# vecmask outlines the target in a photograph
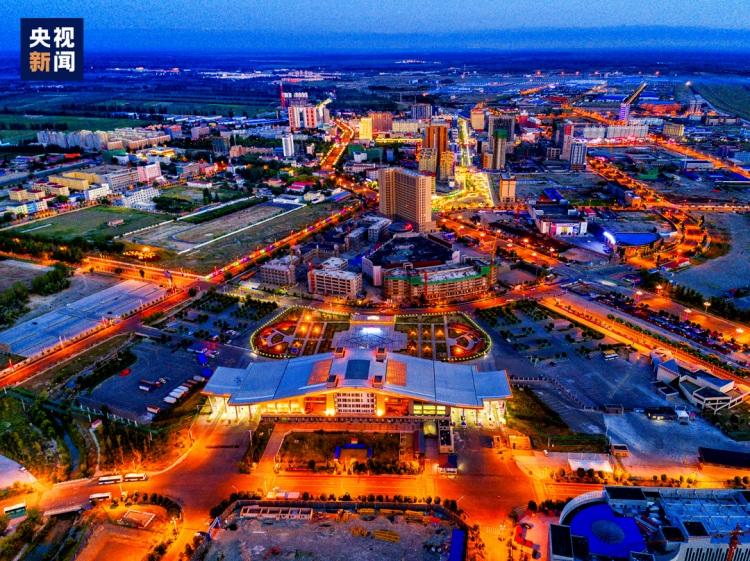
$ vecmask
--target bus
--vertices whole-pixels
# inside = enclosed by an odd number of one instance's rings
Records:
[[[7,507],[4,508],[4,515],[10,518],[16,518],[21,517],[26,515],[26,503],[24,502],[18,504]]]
[[[120,483],[124,480],[122,475],[110,475],[106,476],[99,477],[98,482],[99,485],[113,484]]]
[[[612,350],[607,350],[603,352],[604,361],[605,360],[606,361],[618,359],[619,357],[618,353]]]
[[[111,500],[111,495],[110,491],[105,493],[98,493],[90,495],[89,499],[92,504],[96,504],[97,501]]]
[[[126,482],[139,481],[145,481],[148,479],[147,478],[146,474],[142,473],[129,473],[124,476],[124,481]]]

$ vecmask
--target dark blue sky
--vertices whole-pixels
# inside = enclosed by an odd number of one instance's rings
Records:
[[[91,0],[0,0],[0,12],[10,17],[10,24],[0,28],[0,50],[17,49],[18,21],[20,17],[84,17],[88,48],[107,50],[172,47],[176,49],[226,49],[312,50],[317,49],[408,50],[424,44],[430,50],[493,48],[559,48],[568,42],[572,48],[614,45],[637,46],[641,42],[656,46],[743,46],[750,27],[750,11],[745,0],[459,0],[225,0],[217,2],[202,0],[119,0],[115,2]],[[538,33],[534,30],[580,28],[579,32],[562,38],[553,33]],[[671,32],[654,31],[649,34],[640,27],[654,26],[673,28]],[[679,28],[695,28],[680,35]],[[624,37],[628,29],[634,37]]]

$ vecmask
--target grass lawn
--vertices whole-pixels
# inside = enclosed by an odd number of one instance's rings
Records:
[[[604,436],[600,435],[588,435],[572,431],[559,414],[542,401],[532,390],[524,387],[513,387],[513,398],[506,402],[507,410],[507,426],[529,436],[535,448],[546,448],[548,436],[553,440],[558,451],[563,450],[567,452],[580,451],[602,451],[606,448]]]
[[[103,238],[109,235],[119,235],[168,220],[168,216],[121,208],[96,206],[57,216],[17,227],[14,231],[52,237],[57,236],[69,239],[80,236],[90,239]],[[115,227],[106,226],[109,221],[119,219],[125,220],[123,224]]]
[[[744,84],[738,83],[728,83],[724,84],[708,83],[700,81],[693,84],[696,90],[710,103],[714,105],[718,108],[738,115],[746,119],[750,119],[750,91],[748,91]]]

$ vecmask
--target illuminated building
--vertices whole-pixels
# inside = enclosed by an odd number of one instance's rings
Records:
[[[431,125],[427,127],[422,147],[425,148],[436,148],[440,154],[448,150],[448,134],[449,128],[447,124],[444,125]]]
[[[296,280],[296,269],[293,258],[287,255],[281,258],[272,260],[265,263],[259,267],[260,276],[263,283],[278,286],[289,286],[295,284]]]
[[[504,130],[495,130],[493,133],[494,138],[491,162],[491,170],[500,170],[504,168],[506,159],[507,132]]]
[[[289,125],[293,131],[302,128],[302,113],[304,109],[304,105],[290,104],[287,109],[288,113]]]
[[[470,112],[470,120],[472,128],[476,131],[483,131],[485,127],[485,117],[484,110],[479,107],[473,107]]]
[[[514,152],[515,132],[515,126],[516,114],[506,114],[504,115],[489,115],[487,127],[490,146],[490,151],[494,152],[495,131],[505,131],[506,149],[507,154]]]
[[[666,123],[663,128],[663,134],[668,137],[675,138],[682,138],[684,135],[684,125],[680,124]]]
[[[505,402],[511,395],[506,370],[478,371],[474,365],[431,361],[386,351],[378,353],[375,348],[348,348],[327,353],[290,359],[251,363],[246,369],[218,367],[202,391],[208,398],[212,411],[233,410],[236,416],[248,414],[249,419],[259,412],[263,418],[272,418],[278,415],[322,417],[397,417],[447,418],[453,409],[482,412],[490,418],[501,418],[505,412]],[[354,327],[360,330],[364,338],[377,336],[383,331],[377,320]]]
[[[359,122],[359,138],[362,140],[372,140],[373,126],[372,120],[368,117],[362,117]]]
[[[95,201],[101,198],[105,198],[112,194],[111,190],[108,185],[91,185],[90,188],[84,191],[84,199],[87,201]]]
[[[423,148],[419,153],[419,171],[436,174],[438,169],[438,150],[435,148]]]
[[[504,203],[511,203],[516,201],[516,187],[517,181],[515,176],[508,172],[500,172],[498,190],[500,201]]]
[[[432,179],[417,172],[400,168],[384,168],[379,170],[379,209],[381,214],[388,218],[408,221],[415,225],[419,232],[425,232],[434,231],[436,226],[432,218],[431,198],[432,194]]]
[[[576,171],[584,171],[586,168],[587,144],[583,141],[579,140],[574,140],[571,145],[569,164],[569,169]]]
[[[285,134],[282,138],[282,142],[283,156],[286,158],[294,156],[295,152],[294,140],[292,134]]]
[[[567,119],[564,123],[562,130],[563,137],[562,138],[562,147],[560,155],[561,160],[570,160],[570,154],[575,131],[575,124]]]
[[[336,296],[345,298],[349,300],[356,300],[363,291],[362,278],[361,273],[347,271],[332,267],[323,267],[311,269],[308,273],[308,284],[310,293],[331,296]]]
[[[315,106],[311,105],[306,105],[303,109],[302,115],[304,128],[308,129],[312,129],[317,128],[318,124],[318,112]]]
[[[161,179],[162,175],[160,165],[158,162],[148,164],[139,166],[137,168],[138,181],[148,184],[150,184]]]
[[[441,154],[439,162],[438,175],[441,180],[446,180],[454,175],[454,171],[455,155],[453,152],[447,151]],[[433,193],[434,195],[434,188]]]
[[[630,116],[630,111],[631,107],[629,103],[621,103],[618,118],[621,121],[625,121],[629,120]]]
[[[372,122],[372,130],[374,133],[381,132],[388,132],[392,130],[393,117],[391,113],[387,112],[370,112],[368,115]]]

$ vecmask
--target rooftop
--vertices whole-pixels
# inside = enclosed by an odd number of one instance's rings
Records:
[[[439,362],[387,352],[385,362],[375,361],[375,349],[348,349],[344,358],[335,358],[333,353],[273,361],[253,362],[245,369],[218,367],[202,392],[209,395],[229,397],[229,405],[248,405],[330,391],[325,382],[309,383],[316,363],[330,364],[326,372],[318,372],[312,381],[337,377],[337,389],[361,389],[374,390],[374,378],[380,376],[385,382],[381,391],[390,394],[458,407],[478,408],[483,406],[485,400],[505,399],[512,396],[505,370],[478,372],[473,365]],[[405,380],[394,378],[393,369],[404,372]],[[385,377],[390,365],[391,377]]]
[[[390,267],[406,263],[428,263],[435,264],[447,262],[453,260],[453,251],[421,235],[408,235],[404,236],[396,236],[366,258],[376,266]]]

